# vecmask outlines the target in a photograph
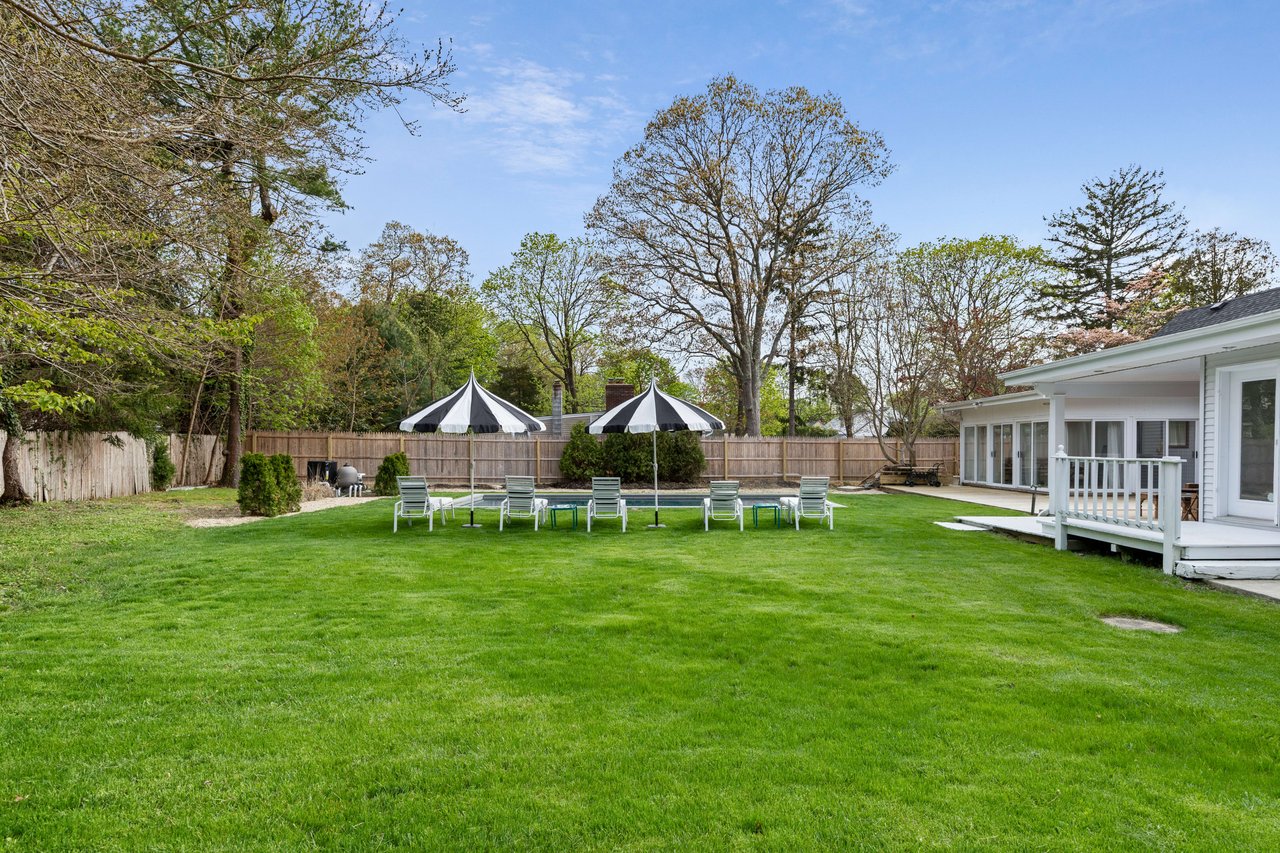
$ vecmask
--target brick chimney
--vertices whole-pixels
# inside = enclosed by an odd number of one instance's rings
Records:
[[[609,410],[635,396],[635,387],[619,378],[613,378],[606,381],[605,392],[605,411]]]
[[[557,380],[553,382],[552,393],[551,416],[550,433],[554,436],[561,436],[563,433],[563,387],[562,382]]]

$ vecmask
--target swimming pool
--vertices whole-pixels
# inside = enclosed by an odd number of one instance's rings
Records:
[[[686,493],[666,495],[659,493],[658,508],[701,508],[705,494]],[[573,505],[585,507],[591,497],[589,493],[538,492],[537,497],[547,499],[551,505]],[[654,504],[653,492],[627,492],[622,495],[627,502],[629,510],[652,508]],[[739,496],[746,507],[759,503],[777,503],[782,495],[778,493],[744,493]],[[476,494],[475,509],[498,509],[505,495],[498,493]],[[463,509],[471,507],[469,495],[455,499],[455,507]]]

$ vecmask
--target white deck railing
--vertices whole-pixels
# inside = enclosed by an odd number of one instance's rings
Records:
[[[1181,500],[1181,471],[1183,460],[1177,457],[1151,458],[1071,457],[1060,447],[1053,460],[1055,474],[1051,496],[1051,510],[1057,522],[1059,548],[1066,548],[1066,523],[1073,519],[1156,533],[1163,544],[1165,571],[1172,574],[1182,515]]]

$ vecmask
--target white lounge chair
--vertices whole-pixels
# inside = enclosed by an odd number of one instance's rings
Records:
[[[627,516],[626,501],[620,495],[620,477],[593,477],[592,482],[592,496],[587,505],[586,522],[588,532],[590,532],[593,518],[621,518],[622,532],[626,532]]]
[[[547,514],[548,503],[546,499],[536,497],[535,480],[530,476],[506,476],[506,496],[500,505],[499,530],[503,529],[504,520],[515,518],[533,518],[535,531],[539,529],[539,519]]]
[[[802,477],[798,494],[793,496],[784,496],[780,498],[780,505],[793,519],[798,531],[801,517],[828,521],[830,529],[834,529],[834,504],[827,500],[829,479],[825,477]]]
[[[434,514],[439,510],[442,520],[445,524],[445,510],[453,510],[453,499],[445,497],[431,497],[426,478],[399,476],[397,480],[399,495],[393,509],[393,533],[398,531],[398,519],[405,518],[411,526],[412,520],[426,518],[429,524],[429,530],[433,530]]]
[[[735,481],[711,481],[710,486],[710,496],[703,499],[704,530],[709,530],[709,521],[714,520],[738,520],[740,531],[744,530],[744,514],[743,503],[739,497],[739,483]]]

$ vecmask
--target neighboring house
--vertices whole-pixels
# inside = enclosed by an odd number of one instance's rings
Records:
[[[963,482],[1017,488],[1048,486],[1051,516],[1035,522],[1064,549],[1070,536],[1162,552],[1166,570],[1189,576],[1280,577],[1280,458],[1277,453],[1277,389],[1280,382],[1280,288],[1178,313],[1156,336],[1144,341],[1003,374],[1005,383],[1032,387],[1031,391],[944,405],[943,410],[960,416]]]

